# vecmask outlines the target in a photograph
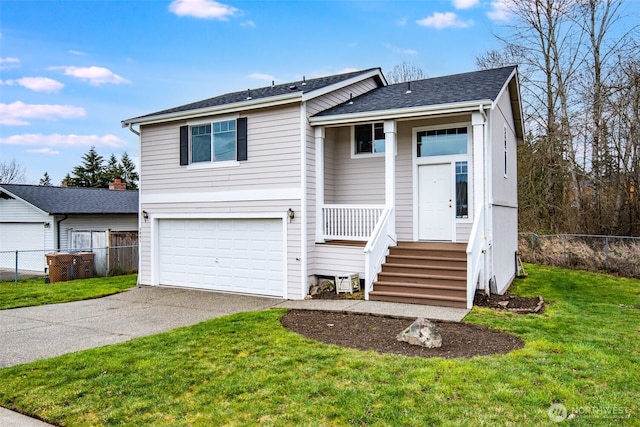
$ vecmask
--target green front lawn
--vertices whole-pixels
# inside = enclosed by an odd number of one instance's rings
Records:
[[[17,287],[14,281],[0,281],[0,310],[13,308],[51,304],[97,298],[124,291],[136,285],[137,274],[121,276],[102,277],[52,283],[46,284],[43,278],[22,280],[18,281]]]
[[[374,425],[428,426],[433,425],[556,425],[547,414],[551,404],[560,403],[569,410],[568,425],[640,425],[640,281],[552,268],[528,266],[529,278],[518,281],[512,290],[523,295],[542,295],[550,305],[542,315],[520,315],[475,308],[466,320],[511,332],[525,339],[525,347],[509,354],[468,359],[424,359],[364,352],[318,343],[281,328],[278,320],[283,310],[272,310],[234,315],[119,344],[0,370],[0,405],[62,425],[152,425],[156,426],[197,425],[300,425],[311,426]]]

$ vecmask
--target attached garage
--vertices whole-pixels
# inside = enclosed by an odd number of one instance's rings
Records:
[[[43,223],[0,223],[0,252],[4,253],[4,256],[0,256],[0,267],[5,268],[15,268],[15,251],[19,251],[18,266],[20,270],[36,271],[40,272],[44,271],[45,265],[44,251],[41,248],[45,247],[45,228]]]
[[[284,297],[285,280],[284,275],[284,236],[282,219],[252,219],[159,219],[157,231],[158,265],[158,278],[159,284],[279,297]]]

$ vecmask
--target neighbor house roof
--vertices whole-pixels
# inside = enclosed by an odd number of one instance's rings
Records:
[[[0,184],[0,192],[12,197],[21,199],[49,214],[54,215],[77,214],[138,214],[138,191],[69,187],[40,186],[15,184]]]
[[[309,79],[304,78],[298,81],[245,90],[224,94],[214,97],[141,116],[122,121],[122,125],[127,126],[133,124],[150,122],[154,119],[181,117],[190,112],[205,113],[209,111],[215,111],[233,106],[241,108],[247,108],[255,105],[260,106],[269,101],[277,103],[292,99],[302,99],[304,95],[322,93],[322,89],[327,89],[340,84],[348,85],[353,80],[359,80],[371,77],[377,78],[379,85],[385,85],[386,81],[380,68],[371,68],[369,69],[333,75]]]

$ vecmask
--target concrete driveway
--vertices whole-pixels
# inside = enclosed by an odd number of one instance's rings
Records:
[[[0,368],[20,364],[73,352],[129,340],[135,337],[150,335],[182,326],[195,324],[208,319],[238,312],[262,310],[283,303],[281,299],[171,288],[151,287],[138,287],[125,292],[102,298],[68,303],[4,310],[0,311]]]

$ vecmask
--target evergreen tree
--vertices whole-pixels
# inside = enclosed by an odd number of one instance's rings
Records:
[[[107,163],[106,169],[104,171],[104,179],[107,184],[114,182],[115,179],[120,179],[124,180],[123,173],[123,168],[118,161],[115,155],[112,153]]]
[[[52,184],[49,174],[48,176],[48,172],[45,171],[43,176],[40,180],[39,185],[44,186],[52,186]]]
[[[83,187],[106,188],[108,187],[108,181],[105,180],[105,172],[103,162],[103,157],[97,153],[93,145],[90,150],[82,157],[83,163],[73,168],[71,176],[68,185],[75,187]]]
[[[135,165],[126,152],[124,152],[121,158],[120,165],[122,172],[122,176],[123,182],[125,182],[128,190],[137,190],[138,188],[139,174],[135,170]]]

